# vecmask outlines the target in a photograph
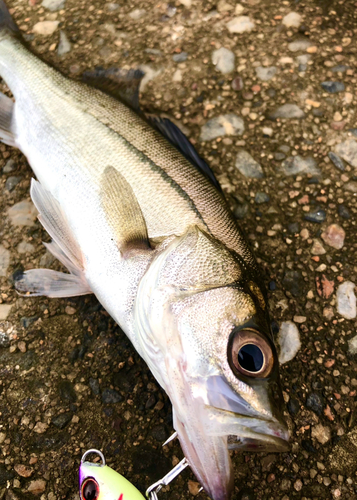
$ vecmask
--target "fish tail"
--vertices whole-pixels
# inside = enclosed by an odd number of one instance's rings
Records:
[[[21,37],[21,33],[18,27],[14,21],[4,1],[0,0],[0,40],[5,37],[12,36]]]

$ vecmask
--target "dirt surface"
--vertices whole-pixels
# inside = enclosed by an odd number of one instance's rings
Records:
[[[33,50],[68,76],[78,79],[83,71],[99,66],[140,67],[152,78],[142,89],[142,108],[167,114],[179,124],[214,170],[258,258],[268,288],[275,333],[285,331],[287,322],[300,337],[301,347],[294,358],[281,366],[281,377],[291,435],[291,450],[285,454],[232,453],[236,477],[234,499],[357,499],[357,346],[353,291],[357,276],[356,236],[357,153],[353,143],[356,136],[356,70],[357,2],[346,0],[287,1],[251,0],[237,4],[234,0],[165,2],[148,0],[117,2],[67,0],[53,13],[36,0],[7,2]],[[60,268],[40,242],[49,240],[39,222],[30,216],[28,226],[15,226],[7,211],[19,201],[28,200],[31,170],[23,156],[13,148],[0,144],[0,271],[0,499],[32,499],[36,493],[41,500],[77,499],[77,470],[83,452],[94,447],[102,449],[109,463],[143,491],[183,457],[178,442],[160,446],[172,432],[172,414],[169,401],[123,333],[92,296],[70,299],[20,298],[13,289],[13,280],[25,269],[44,267]],[[186,499],[198,493],[194,476],[187,469],[159,498]],[[229,113],[244,120],[244,131],[237,132],[228,117],[221,118],[221,131],[215,139],[200,141],[206,121]],[[339,313],[337,291],[344,282],[352,282],[347,299],[351,311]],[[214,50],[226,48],[223,62],[234,67],[224,74],[211,62]],[[238,16],[250,16],[251,30],[234,34],[234,21]],[[36,34],[35,24],[50,20],[55,31],[48,36]],[[67,54],[57,55],[61,30],[71,45]],[[285,111],[285,119],[273,113],[284,104],[296,104]],[[299,14],[291,28],[285,16],[292,12]],[[259,165],[253,164],[242,151],[250,154]],[[303,40],[296,52],[291,43]],[[327,155],[333,151],[338,155],[333,162]]]

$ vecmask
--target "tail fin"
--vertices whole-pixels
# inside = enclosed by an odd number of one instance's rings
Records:
[[[14,21],[4,1],[0,0],[0,36],[7,32],[13,35],[20,36],[20,31],[18,27]]]

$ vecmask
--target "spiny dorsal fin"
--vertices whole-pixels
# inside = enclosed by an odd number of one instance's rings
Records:
[[[87,71],[83,73],[82,78],[84,82],[102,91],[123,102],[135,111],[139,112],[139,86],[144,74],[141,70],[137,69],[124,70],[119,68],[104,69],[99,67],[92,71]]]
[[[102,175],[101,192],[101,202],[108,221],[115,235],[117,245],[123,256],[134,249],[149,249],[149,244],[146,224],[140,206],[130,185],[122,175],[114,168],[110,166],[104,170]]]
[[[155,128],[191,162],[197,169],[203,173],[220,192],[222,191],[220,186],[213,172],[207,163],[201,158],[192,144],[182,131],[171,121],[167,118],[161,118],[150,115],[145,115],[151,124]]]

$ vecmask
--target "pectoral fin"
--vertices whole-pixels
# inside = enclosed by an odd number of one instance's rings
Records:
[[[102,177],[101,190],[101,202],[108,221],[114,233],[117,244],[123,256],[127,256],[128,252],[134,249],[148,249],[150,248],[145,220],[138,202],[130,185],[122,175],[114,168],[110,166],[105,169]]]
[[[78,275],[64,273],[48,269],[34,269],[25,272],[20,279],[15,281],[15,287],[18,292],[23,295],[36,296],[45,296],[55,298],[69,297],[83,295],[92,293],[84,276],[84,274]]]

